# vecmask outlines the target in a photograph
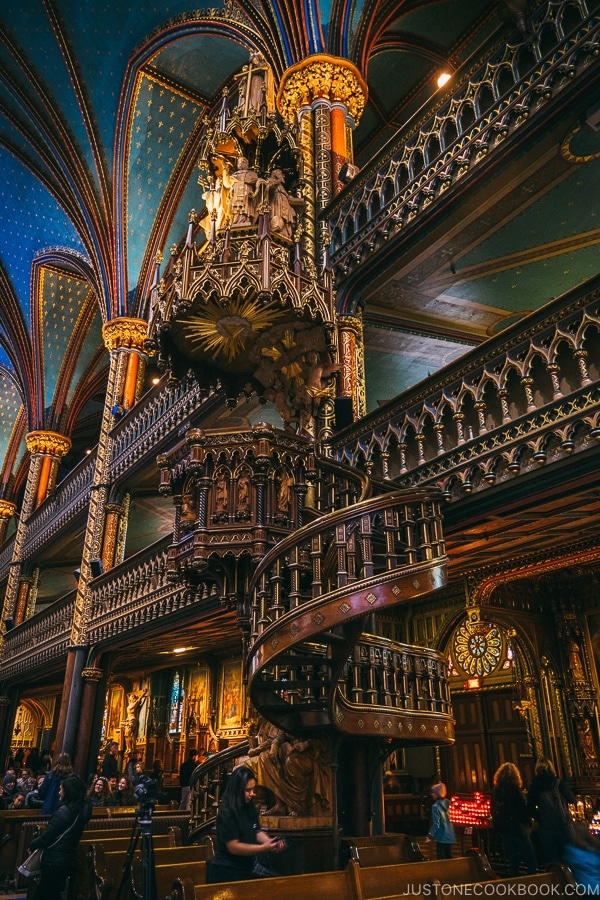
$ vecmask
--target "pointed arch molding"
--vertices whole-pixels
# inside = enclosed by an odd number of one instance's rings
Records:
[[[600,546],[577,551],[557,558],[526,562],[515,568],[490,574],[480,580],[474,587],[469,589],[468,606],[482,606],[488,603],[496,588],[502,585],[540,575],[547,574],[575,565],[581,566],[600,562]]]

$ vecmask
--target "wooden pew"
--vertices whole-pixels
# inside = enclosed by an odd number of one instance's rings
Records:
[[[411,886],[420,886],[436,884],[462,885],[498,879],[486,858],[476,850],[469,850],[466,856],[451,859],[368,867],[360,867],[351,859],[349,866],[355,864],[359,883],[359,896],[365,900],[372,900],[404,895]]]
[[[535,895],[539,897],[575,897],[579,895],[572,889],[577,883],[567,866],[558,863],[550,865],[547,871],[533,875],[520,876],[498,879],[499,888],[497,896],[512,897],[530,897]],[[516,888],[515,893],[508,893],[512,887]],[[566,886],[570,886],[568,894],[564,890]],[[585,895],[582,888],[580,896]],[[457,897],[461,894],[457,890]]]
[[[90,834],[83,836],[80,843],[83,845],[102,845],[107,853],[110,850],[126,852],[129,846],[131,838],[131,833],[121,836],[104,838],[100,840]],[[157,848],[177,846],[176,839],[172,832],[167,834],[153,836],[153,846]]]
[[[168,896],[172,888],[175,879],[189,879],[195,885],[206,884],[206,861],[202,860],[177,863],[169,862],[155,865],[157,892],[158,900],[162,900]],[[135,874],[132,883],[132,896],[143,900],[141,866]]]
[[[174,880],[171,893],[167,895],[168,900],[254,900],[265,892],[270,897],[288,900],[360,900],[354,868],[350,866],[346,870],[324,872],[301,875],[215,884],[198,884],[188,877],[179,877]],[[352,863],[354,867],[358,869],[357,863]]]
[[[92,844],[87,846],[84,863],[86,874],[83,881],[79,881],[80,891],[84,897],[104,899],[114,896],[123,876],[127,848],[119,850],[107,850],[103,844]],[[153,839],[154,859],[156,868],[165,874],[161,882],[165,889],[163,896],[169,892],[174,879],[178,874],[182,866],[199,864],[196,868],[182,873],[194,878],[197,873],[200,883],[205,882],[205,860],[207,851],[204,846],[168,847],[156,847]],[[141,846],[138,846],[132,859],[132,884],[139,887],[141,883],[141,875],[142,857]],[[170,870],[170,876],[166,878],[166,870]],[[163,900],[159,891],[158,898]]]
[[[351,837],[342,838],[348,855],[342,862],[347,862],[348,859],[354,859],[362,866],[368,867],[403,863],[408,862],[424,861],[425,859],[415,839],[403,834],[386,834],[375,836]]]

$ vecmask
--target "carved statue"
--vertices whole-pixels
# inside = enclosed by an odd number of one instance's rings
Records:
[[[216,512],[223,513],[227,512],[228,506],[228,484],[224,475],[220,475],[216,483],[215,502],[215,508]]]
[[[250,56],[250,61],[234,79],[240,82],[237,110],[244,117],[259,112],[264,102],[268,113],[274,112],[274,97],[273,80],[271,70],[261,54],[255,53]]]
[[[578,724],[578,733],[580,746],[586,759],[591,760],[595,760],[597,756],[594,744],[592,731],[589,719],[587,718]]]
[[[144,689],[143,691],[133,692],[128,695],[127,701],[126,718],[124,731],[126,742],[126,749],[131,752],[136,748],[140,709],[147,696],[147,691]]]
[[[270,214],[270,230],[292,240],[294,224],[298,215],[300,215],[305,205],[304,200],[293,197],[286,191],[284,175],[281,169],[274,169],[267,182],[267,186]]]
[[[236,510],[239,512],[245,512],[249,509],[250,503],[250,478],[246,475],[242,475],[238,481],[237,498],[237,503]]]
[[[301,740],[288,735],[263,719],[259,727],[258,746],[250,750],[248,763],[256,772],[258,784],[268,789],[275,797],[275,805],[267,811],[267,815],[317,816],[326,814],[330,808],[331,796],[331,775],[327,760],[327,752],[324,743],[316,739]]]
[[[192,484],[186,484],[182,493],[181,512],[181,523],[194,523],[197,517],[197,505],[196,496]]]
[[[287,472],[283,471],[278,479],[278,487],[276,500],[277,510],[286,514],[289,510],[291,502],[291,488],[294,483],[293,477]]]
[[[304,370],[304,383],[297,396],[299,408],[299,414],[297,428],[297,434],[310,433],[310,428],[316,419],[322,399],[326,397],[333,397],[335,388],[326,383],[329,377],[340,370],[340,364],[323,365],[318,352],[310,351],[306,354]]]
[[[569,664],[573,680],[578,681],[585,681],[586,679],[582,664],[580,647],[575,640],[571,640],[569,644]]]
[[[280,378],[275,378],[272,386],[265,391],[265,397],[274,403],[281,417],[285,430],[292,430],[289,425],[295,418],[294,408],[288,404],[288,395],[285,387]]]
[[[216,230],[220,229],[224,225],[225,209],[223,185],[223,181],[222,177],[218,176],[210,180],[210,184],[202,194],[206,206],[207,214],[200,222],[208,240],[210,238],[212,222],[214,221]]]
[[[222,179],[223,186],[229,190],[227,206],[227,213],[233,226],[242,226],[255,224],[256,218],[256,207],[255,200],[258,190],[259,175],[249,168],[248,160],[241,155],[236,162],[238,167],[233,173],[224,168]]]

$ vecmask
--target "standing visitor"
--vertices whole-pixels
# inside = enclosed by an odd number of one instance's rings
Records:
[[[118,778],[119,773],[118,760],[118,744],[115,742],[111,742],[103,760],[102,767],[102,774],[106,779],[110,779],[111,777]]]
[[[257,855],[269,852],[282,852],[286,847],[285,841],[273,839],[261,829],[258,813],[254,803],[256,780],[251,769],[242,765],[234,770],[228,780],[218,812],[216,825],[217,835],[216,852],[207,870],[207,883],[231,882],[261,877],[272,873],[257,864]]]
[[[531,821],[522,787],[522,780],[518,768],[512,763],[505,763],[499,767],[494,775],[491,800],[492,822],[494,829],[502,838],[508,860],[510,877],[518,876],[520,860],[523,859],[527,869],[527,874],[536,874],[537,866],[534,848],[531,839]]]
[[[85,784],[78,776],[70,774],[61,781],[58,794],[59,798],[59,806],[50,820],[46,829],[31,842],[28,850],[43,849],[41,868],[41,878],[35,894],[35,900],[60,900],[62,890],[68,877],[75,872],[77,849],[84,827],[91,815],[90,805],[85,802]]]
[[[188,759],[181,764],[179,772],[179,778],[181,789],[181,800],[179,810],[189,810],[191,806],[191,793],[190,780],[193,772],[197,765],[196,761],[197,751],[191,748],[188,752]]]
[[[567,804],[575,802],[575,797],[566,784],[557,778],[552,762],[546,758],[539,758],[536,763],[535,774],[528,791],[527,804],[528,812],[538,823],[537,835],[545,865],[562,861],[564,845],[573,838],[573,825]]]
[[[41,809],[42,815],[54,813],[59,805],[59,791],[60,785],[65,778],[73,773],[73,769],[69,755],[65,753],[59,755],[57,761],[45,775],[41,785],[38,789],[38,798],[43,801]]]
[[[454,829],[448,813],[450,804],[446,797],[446,785],[440,782],[432,786],[430,792],[434,801],[431,812],[431,824],[428,839],[436,841],[437,859],[448,859],[452,857],[452,845],[456,840]]]

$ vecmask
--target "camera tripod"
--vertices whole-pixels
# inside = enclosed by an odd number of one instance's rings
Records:
[[[152,840],[152,815],[154,807],[154,802],[140,804],[136,814],[123,868],[123,874],[114,900],[119,900],[133,896],[138,900],[158,900],[157,891],[154,852]],[[133,859],[141,838],[142,872],[142,890],[141,895],[134,891],[132,873]]]

